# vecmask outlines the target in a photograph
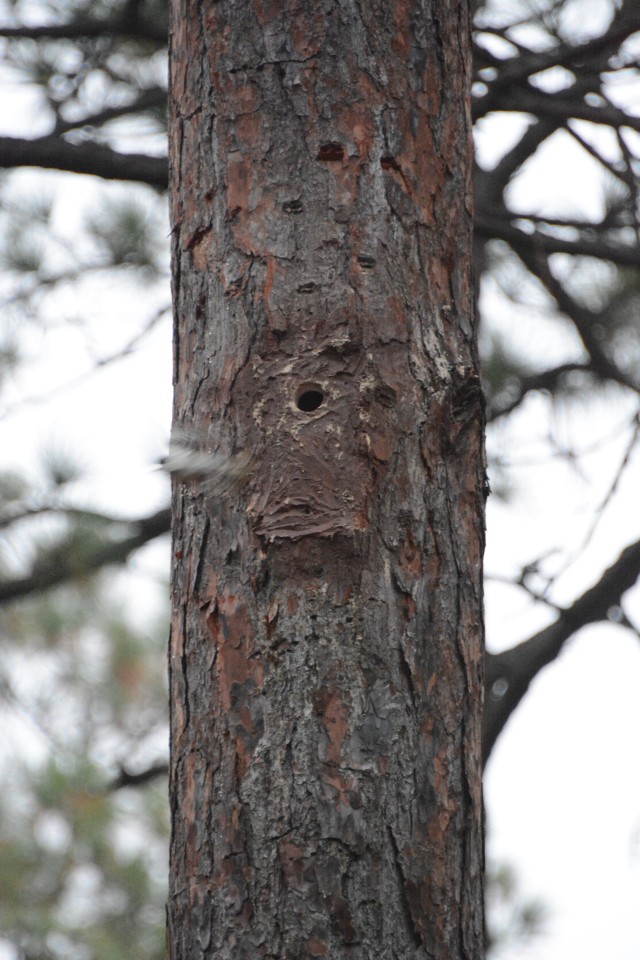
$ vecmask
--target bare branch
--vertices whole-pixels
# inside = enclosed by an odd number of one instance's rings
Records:
[[[517,385],[517,394],[509,397],[501,402],[499,394],[489,401],[487,412],[487,422],[490,423],[514,411],[523,401],[529,393],[546,390],[552,391],[556,389],[567,375],[573,373],[581,373],[598,377],[597,373],[589,363],[568,362],[552,368],[538,372],[520,380]]]
[[[607,31],[580,44],[560,43],[550,50],[534,51],[527,48],[521,49],[516,57],[502,59],[494,56],[478,42],[484,32],[496,34],[514,44],[514,39],[505,37],[503,30],[498,31],[485,28],[478,29],[474,50],[475,55],[482,64],[494,66],[499,72],[497,81],[501,87],[510,86],[535,74],[556,66],[565,66],[571,68],[586,62],[592,64],[598,55],[604,60],[603,69],[611,59],[611,51],[617,52],[621,44],[634,33],[640,29],[640,9],[619,9]]]
[[[167,99],[167,91],[159,87],[155,87],[143,91],[132,103],[106,107],[97,113],[72,120],[59,122],[56,127],[55,134],[60,135],[75,130],[87,127],[97,127],[116,119],[136,113],[155,109],[166,105]]]
[[[594,517],[576,553],[576,557],[585,551],[592,539],[607,509],[619,487],[622,478],[629,465],[632,455],[636,447],[640,433],[640,415],[636,414],[630,437],[620,462],[609,487],[594,512]]]
[[[611,610],[619,606],[623,594],[635,584],[640,574],[640,540],[625,549],[594,586],[589,589],[568,608],[562,611],[555,622],[529,639],[499,654],[486,653],[486,690],[483,741],[483,751],[486,762],[498,737],[539,671],[554,660],[567,640],[583,627],[591,623],[607,620]]]
[[[106,179],[142,182],[162,190],[166,189],[168,181],[168,164],[166,158],[137,154],[122,154],[104,145],[93,143],[74,144],[51,136],[31,140],[6,137],[0,137],[0,167],[8,168],[19,167],[37,167],[93,175]]]
[[[27,406],[49,402],[57,396],[66,394],[92,379],[97,372],[131,355],[141,342],[171,309],[171,305],[161,306],[131,338],[114,352],[96,360],[90,368],[44,392],[25,397],[11,406],[0,408],[0,420],[5,420],[22,411]]]
[[[599,315],[580,304],[553,274],[547,257],[541,249],[521,247],[512,243],[512,247],[530,272],[537,277],[556,302],[560,311],[566,315],[573,323],[591,360],[591,366],[594,372],[604,379],[608,379],[635,390],[639,389],[637,385],[619,369],[617,365],[608,357],[594,332],[595,326],[599,320]]]
[[[113,792],[119,789],[127,787],[136,787],[144,785],[155,779],[167,776],[169,768],[167,762],[158,762],[145,770],[135,773],[130,772],[123,766],[116,777],[106,788],[107,792]]]
[[[568,240],[537,231],[533,233],[527,233],[501,217],[491,215],[478,209],[475,224],[476,234],[486,239],[502,239],[508,242],[518,254],[522,250],[534,253],[563,253],[575,256],[587,256],[602,260],[607,260],[622,266],[637,267],[640,259],[640,252],[636,246],[616,244],[601,240],[590,240],[583,237],[575,240]],[[518,219],[523,219],[522,215],[512,214],[508,216]]]
[[[43,24],[35,26],[20,24],[12,26],[0,26],[0,36],[9,39],[52,39],[71,40],[99,38],[109,36],[135,39],[160,46],[166,44],[168,37],[167,25],[161,22],[155,23],[145,18],[120,16],[107,19],[81,18],[66,23],[50,24]]]
[[[596,147],[583,137],[574,128],[572,124],[568,123],[564,128],[569,135],[612,176],[620,180],[628,187],[628,175],[626,170],[617,169],[615,163],[609,161]]]
[[[491,170],[481,170],[476,175],[476,199],[487,209],[495,208],[496,203],[502,208],[504,190],[514,175],[522,166],[527,159],[534,154],[540,145],[558,129],[562,124],[555,120],[533,121],[526,129],[520,139],[500,160]]]
[[[592,104],[585,101],[581,95],[572,96],[572,87],[562,93],[552,94],[525,86],[511,88],[499,98],[494,98],[490,104],[484,100],[492,95],[488,93],[474,102],[473,117],[477,119],[489,112],[513,112],[528,113],[541,119],[557,118],[564,123],[570,119],[585,120],[617,129],[623,126],[640,132],[640,118],[608,103]]]

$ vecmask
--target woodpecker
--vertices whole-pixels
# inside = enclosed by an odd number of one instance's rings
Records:
[[[242,451],[231,455],[201,449],[198,439],[187,434],[174,432],[171,437],[168,456],[161,461],[162,468],[168,473],[184,483],[199,481],[208,493],[215,495],[224,495],[236,492],[246,484],[255,470],[256,463],[253,454],[248,451]]]

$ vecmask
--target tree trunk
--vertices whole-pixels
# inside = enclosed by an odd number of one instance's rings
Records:
[[[169,912],[171,955],[175,960],[274,958],[478,960],[482,953],[482,872],[480,734],[482,646],[483,446],[472,293],[469,94],[470,66],[467,4],[453,0],[399,0],[385,3],[324,0],[174,0],[171,52],[171,138],[176,428],[201,437],[202,449],[215,454],[210,478],[183,480],[174,489],[173,618],[170,659],[173,823]]]

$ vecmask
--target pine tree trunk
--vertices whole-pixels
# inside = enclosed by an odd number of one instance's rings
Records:
[[[203,450],[220,454],[211,478],[175,483],[173,618],[170,656],[173,824],[169,913],[170,949],[173,960],[298,960],[302,958],[477,960],[482,956],[481,715],[483,495],[482,403],[477,368],[472,297],[468,10],[460,0],[341,0],[174,0],[171,52],[171,139],[176,427],[200,437]]]

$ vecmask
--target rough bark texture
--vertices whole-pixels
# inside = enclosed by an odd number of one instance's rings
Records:
[[[482,645],[483,457],[481,396],[477,372],[470,265],[469,39],[466,4],[455,0],[381,2],[276,0],[175,1],[173,11],[171,158],[175,313],[175,424],[202,437],[205,448],[230,455],[251,450],[255,468],[240,491],[220,496],[203,482],[175,486],[173,627],[171,641],[172,835],[169,928],[173,960],[278,958],[477,960],[482,954],[482,869],[480,736]]]

